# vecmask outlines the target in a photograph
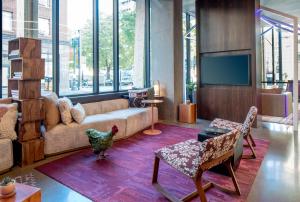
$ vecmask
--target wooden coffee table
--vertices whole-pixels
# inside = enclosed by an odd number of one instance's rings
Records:
[[[154,106],[158,104],[163,103],[163,100],[159,100],[155,99],[153,100],[142,100],[142,103],[149,104],[151,105],[151,117],[152,115],[151,122],[151,129],[145,130],[143,132],[144,134],[149,135],[157,135],[161,134],[161,131],[156,129],[154,129]]]
[[[9,198],[1,199],[0,200],[2,202],[41,202],[41,189],[27,185],[18,183],[16,183],[16,194]]]

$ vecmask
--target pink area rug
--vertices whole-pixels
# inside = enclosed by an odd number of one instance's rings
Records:
[[[78,192],[94,201],[116,202],[118,201],[129,202],[136,201],[140,202],[161,201],[167,201],[151,184],[153,168],[154,151],[164,146],[176,143],[188,139],[195,138],[200,129],[193,129],[174,126],[170,125],[158,124],[156,127],[162,130],[162,134],[157,136],[148,136],[140,133],[128,139],[116,142],[108,152],[109,156],[108,160],[100,160],[96,161],[96,157],[92,152],[90,148],[41,166],[36,169],[41,172]],[[269,143],[268,141],[256,139],[257,146],[256,149],[257,158],[252,160],[242,160],[239,168],[236,173],[237,178],[242,192],[242,196],[227,194],[214,188],[207,191],[206,195],[209,201],[221,202],[222,201],[245,201],[253,183],[258,170],[267,151]],[[192,180],[191,180],[167,165],[161,162],[159,176],[160,183],[176,196],[181,197],[195,189]],[[205,178],[229,187],[233,187],[232,182],[230,178],[210,172],[206,172]],[[200,201],[196,197],[193,201]]]

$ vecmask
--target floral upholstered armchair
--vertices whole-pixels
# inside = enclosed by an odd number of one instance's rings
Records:
[[[237,193],[240,195],[240,190],[231,165],[231,160],[233,156],[233,150],[236,142],[240,134],[240,131],[235,129],[223,135],[208,139],[206,141],[202,142],[192,139],[162,148],[155,152],[155,157],[153,177],[152,182],[156,189],[171,201],[179,201],[166,191],[158,182],[158,172],[160,159],[164,161],[164,162],[190,178],[194,181],[197,191],[193,192],[180,200],[187,201],[199,195],[201,201],[206,202],[205,190],[213,186],[218,187],[224,190],[225,188],[210,182],[203,186],[201,184],[202,174],[207,170],[221,164],[225,164],[228,171],[231,176]]]
[[[251,128],[257,115],[257,108],[254,106],[252,106],[249,111],[245,120],[244,123],[238,123],[227,120],[217,118],[212,121],[210,125],[210,127],[214,127],[232,130],[238,128],[236,127],[241,127],[241,134],[247,143],[247,146],[249,146],[251,150],[252,154],[252,156],[250,157],[256,158],[256,155],[253,147],[257,146],[256,145],[251,134]]]

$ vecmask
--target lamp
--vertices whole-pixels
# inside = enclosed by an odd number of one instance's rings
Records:
[[[154,91],[154,96],[160,96],[160,82],[157,80],[156,79],[153,83]]]

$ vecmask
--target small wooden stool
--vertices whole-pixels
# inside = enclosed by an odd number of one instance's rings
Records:
[[[196,109],[197,109],[196,104],[191,103],[187,104],[184,103],[179,105],[179,120],[180,122],[189,123],[196,123],[197,116]]]

